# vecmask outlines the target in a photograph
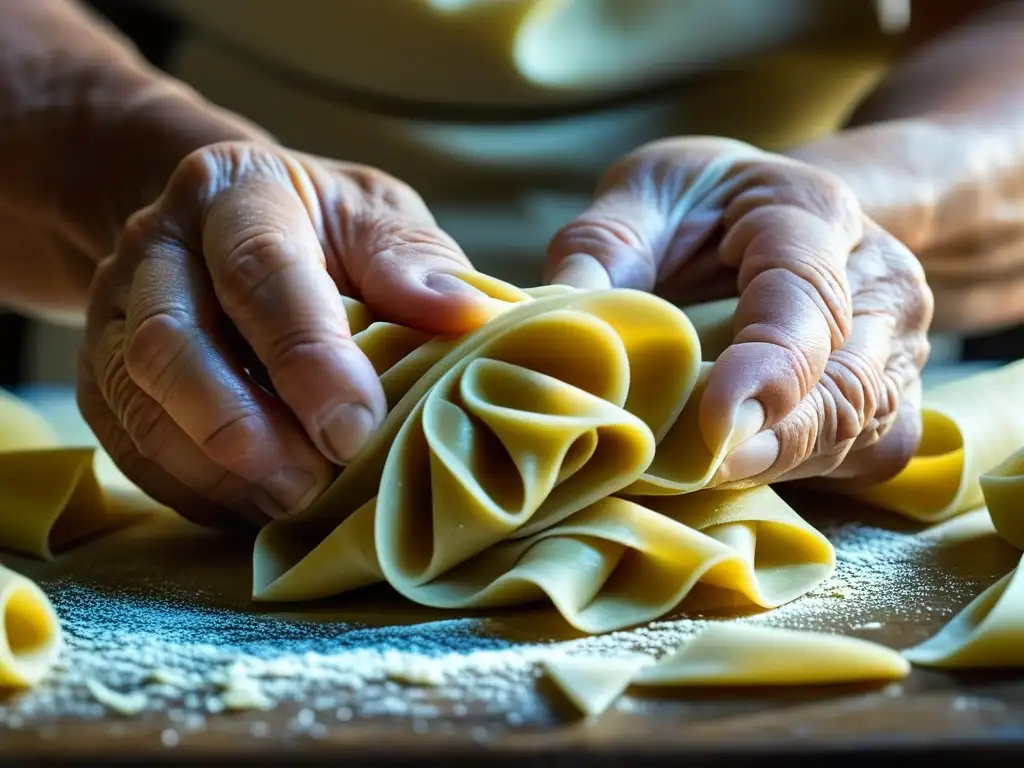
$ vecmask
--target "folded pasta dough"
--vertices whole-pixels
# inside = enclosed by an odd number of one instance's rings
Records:
[[[1020,448],[1001,463],[981,476],[979,480],[986,506],[993,525],[998,534],[1017,549],[1024,550],[1024,448]]]
[[[1017,405],[1018,393],[1024,391],[1024,360],[994,370],[944,384],[925,393],[923,412],[923,433],[920,447],[908,466],[894,478],[854,495],[861,500],[924,522],[938,522],[982,505],[983,499],[979,476],[995,467],[1024,442],[1024,409]]]
[[[947,668],[1024,667],[1024,560],[1015,569],[984,591],[935,635],[917,646],[906,650],[904,654],[912,663],[924,666]],[[997,532],[1014,547],[1024,550],[1024,449],[1020,449],[990,472],[981,476],[980,481],[988,511]]]
[[[58,619],[48,598],[34,582],[0,565],[0,611],[4,620],[0,632],[0,688],[20,688],[35,685],[50,671],[60,652],[62,635]]]
[[[475,275],[479,286],[507,303],[508,308],[468,338],[425,340],[394,326],[373,322],[361,307],[350,304],[356,339],[385,381],[392,407],[383,427],[310,512],[293,519],[273,522],[259,534],[254,555],[254,599],[297,600],[325,597],[382,580],[413,601],[438,608],[478,608],[549,599],[569,622],[585,632],[603,632],[654,619],[675,607],[697,583],[710,584],[766,608],[797,598],[829,576],[835,564],[833,547],[768,488],[734,492],[700,491],[710,481],[731,443],[712,453],[704,446],[696,415],[705,375],[697,333],[684,312],[649,294],[626,290],[592,292],[552,289],[516,293]]]
[[[66,448],[61,446],[54,431],[41,415],[12,395],[0,390],[0,507],[0,547],[50,560],[57,553],[94,534],[111,529],[136,516],[135,511],[108,498],[97,477],[95,464],[96,452],[93,448]]]

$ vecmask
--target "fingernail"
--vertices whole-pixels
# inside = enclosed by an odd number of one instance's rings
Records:
[[[469,296],[475,298],[489,298],[485,293],[456,276],[449,273],[436,272],[425,275],[424,284],[430,289],[441,294],[455,296]]]
[[[357,403],[342,403],[334,408],[321,423],[320,436],[329,457],[337,464],[346,464],[356,455],[376,429],[377,423],[371,411],[366,407]]]
[[[287,517],[288,507],[283,503],[279,501],[266,490],[254,489],[248,498],[241,500],[235,507],[236,511],[244,518],[255,523],[259,517],[269,518],[275,520]]]
[[[733,448],[746,442],[763,430],[766,419],[766,413],[762,404],[757,399],[748,399],[740,404],[737,410],[731,434],[729,438]]]
[[[757,476],[770,468],[778,458],[779,452],[779,443],[776,435],[773,431],[767,430],[759,433],[733,450],[725,459],[718,472],[718,480],[723,483],[728,482],[734,482]]]
[[[307,497],[316,490],[314,486],[316,481],[313,473],[298,467],[285,467],[271,473],[263,483],[265,489],[281,507],[281,511],[278,515],[301,511],[312,500]],[[267,514],[272,514],[267,509]]]
[[[558,271],[550,281],[551,283],[565,285],[587,290],[606,290],[612,287],[611,279],[607,271],[594,257],[587,254],[573,254],[563,260]]]
[[[701,413],[701,427],[707,448],[712,454],[717,455],[724,450],[727,454],[759,433],[765,427],[766,411],[757,399],[749,399],[740,403],[733,413],[731,423],[718,414],[728,415],[727,407],[717,408],[706,414],[709,418],[705,421],[705,412]]]

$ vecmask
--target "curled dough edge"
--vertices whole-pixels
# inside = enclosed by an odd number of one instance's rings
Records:
[[[953,669],[1013,667],[1024,667],[1024,559],[1018,566],[980,594],[938,632],[926,641],[905,651],[906,658],[916,665]],[[1016,548],[1024,550],[1024,449],[1020,449],[978,479],[993,526],[999,535]]]
[[[33,581],[0,565],[0,613],[3,619],[3,630],[0,634],[0,687],[11,688],[31,687],[44,678],[55,664],[62,645],[62,634],[58,618],[49,599]]]

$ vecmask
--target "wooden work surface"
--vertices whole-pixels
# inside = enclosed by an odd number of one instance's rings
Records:
[[[294,763],[300,760],[446,762],[462,755],[500,762],[533,758],[543,762],[724,764],[731,758],[769,757],[810,764],[916,756],[947,764],[969,756],[1017,763],[1024,752],[1024,673],[949,674],[916,669],[903,683],[884,686],[815,688],[781,691],[678,691],[656,696],[629,691],[629,707],[612,708],[595,722],[581,721],[545,680],[531,681],[529,714],[510,724],[509,717],[474,706],[456,715],[440,703],[441,713],[421,729],[407,716],[354,717],[345,723],[323,719],[326,729],[315,735],[295,733],[287,727],[306,702],[285,702],[269,712],[248,712],[208,716],[201,731],[185,732],[171,748],[161,738],[173,724],[165,712],[146,712],[133,718],[63,718],[44,715],[0,732],[0,760],[23,762],[80,759],[108,763],[118,758],[175,761],[201,757]],[[266,615],[269,636],[286,621],[317,622],[342,634],[357,625],[409,625],[446,618],[438,612],[419,609],[377,592],[282,615],[254,607],[248,599],[250,543],[202,531],[170,519],[159,519],[76,549],[51,564],[4,556],[3,562],[38,580],[45,590],[72,579],[98,592],[116,593],[134,584],[167,583],[195,595],[196,605],[244,620]],[[873,614],[857,616],[857,626],[836,629],[899,648],[911,646],[932,634],[974,595],[1012,568],[1021,556],[982,526],[967,526],[927,552],[915,588],[903,597],[901,583]],[[482,619],[482,632],[519,642],[555,642],[576,636],[549,609],[538,607],[492,614]],[[917,529],[886,514],[821,496],[801,495],[790,498],[797,510],[826,531],[849,520],[909,535]],[[250,729],[256,720],[270,729],[257,740]]]

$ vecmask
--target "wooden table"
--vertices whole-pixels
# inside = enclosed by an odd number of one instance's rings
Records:
[[[582,721],[543,679],[533,683],[531,716],[518,726],[477,706],[462,714],[437,716],[425,733],[417,732],[408,717],[359,718],[331,724],[315,737],[291,732],[285,727],[304,703],[284,704],[270,712],[210,716],[201,732],[184,734],[171,749],[161,740],[171,723],[160,711],[129,720],[42,719],[0,732],[0,760],[7,762],[144,760],[154,762],[245,760],[250,763],[304,762],[445,763],[464,757],[495,763],[520,762],[542,763],[723,765],[768,757],[791,764],[892,761],[916,757],[943,764],[961,763],[968,757],[1018,764],[1024,751],[1024,673],[950,674],[916,669],[908,679],[896,686],[849,686],[781,691],[678,692],[657,696],[629,693],[630,708],[612,708],[595,722]],[[903,606],[899,598],[871,618],[880,626],[847,632],[902,649],[932,634],[975,593],[1010,569],[1020,555],[991,534],[955,536],[929,553],[921,579],[952,573],[964,587],[951,594],[937,587],[931,599],[922,601],[917,591]],[[242,612],[254,610],[247,598],[248,543],[229,540],[165,520],[168,533],[153,537],[137,533],[130,565],[133,578],[157,578],[198,589],[204,602]],[[4,560],[44,585],[71,577],[101,587],[123,577],[124,541],[116,558],[102,539],[49,565],[6,556]],[[487,620],[488,632],[546,643],[573,636],[548,610],[538,608],[500,613]],[[385,599],[381,605],[357,598],[317,614],[317,620],[377,623],[431,621],[440,615]],[[870,509],[809,495],[796,495],[792,501],[799,511],[826,528],[837,520],[856,519],[881,528],[909,531],[908,524]],[[52,397],[45,409],[60,419],[73,440],[82,433],[69,414],[67,393]],[[270,725],[267,738],[253,739],[250,725],[258,720]],[[186,551],[191,560],[207,564],[187,569],[180,566]]]

